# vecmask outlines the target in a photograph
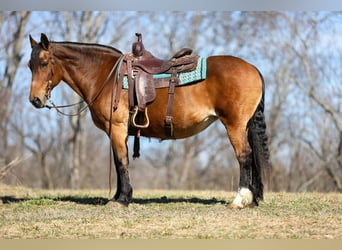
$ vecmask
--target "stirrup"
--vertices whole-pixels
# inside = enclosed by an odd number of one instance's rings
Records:
[[[146,123],[144,124],[136,124],[135,119],[138,113],[138,108],[139,107],[135,106],[133,112],[133,114],[131,118],[132,123],[134,127],[139,128],[147,128],[149,125],[149,120],[147,111],[147,107],[146,106],[145,111]]]

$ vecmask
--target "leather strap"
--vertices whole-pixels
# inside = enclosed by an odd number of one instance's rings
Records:
[[[172,111],[173,106],[174,92],[175,86],[179,84],[179,79],[177,78],[177,74],[175,70],[174,70],[171,77],[170,82],[168,95],[168,99],[167,112],[165,119],[165,130],[166,136],[171,137],[175,136],[174,135],[173,126],[172,120],[173,122]]]
[[[121,64],[120,73],[118,68],[117,70],[116,75],[116,90],[114,102],[113,107],[113,111],[115,111],[118,107],[120,99],[122,87],[123,79],[125,74],[127,70],[127,68],[126,63],[122,63],[124,64]],[[120,74],[120,78],[118,80],[117,75],[118,74]]]
[[[134,75],[132,64],[132,63],[134,59],[128,54],[126,57],[127,74],[128,80],[128,89],[129,93],[128,95],[129,100],[130,116],[129,120],[130,119],[132,118],[132,114],[134,106],[135,106],[134,96],[135,80],[132,78],[136,77]],[[134,159],[139,158],[140,154],[140,129],[139,129],[136,131],[136,135],[134,137],[133,158]]]
[[[134,84],[132,64],[132,58],[131,60],[128,56],[127,61],[127,71],[128,81],[129,99],[129,107],[131,108],[135,106],[134,99]]]

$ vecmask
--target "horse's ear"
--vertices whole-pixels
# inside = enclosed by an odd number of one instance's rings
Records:
[[[32,48],[37,45],[37,42],[33,39],[31,35],[29,35],[29,36],[31,47]]]
[[[41,33],[41,44],[43,49],[48,50],[49,45],[49,41],[47,37],[44,33]]]

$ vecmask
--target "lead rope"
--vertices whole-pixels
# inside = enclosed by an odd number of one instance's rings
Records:
[[[71,117],[73,116],[77,116],[79,115],[87,109],[88,109],[89,105],[87,105],[85,106],[75,113],[71,114],[68,114],[60,110],[61,108],[65,108],[74,106],[79,105],[85,102],[84,100],[81,101],[77,103],[66,105],[55,105],[50,99],[49,101],[51,105],[46,105],[45,107],[49,109],[55,109],[56,111],[57,112],[62,115]]]
[[[114,151],[113,153],[112,133],[112,128],[113,112],[115,112],[118,107],[122,86],[119,86],[120,82],[122,82],[123,76],[123,74],[121,74],[119,80],[118,77],[120,73],[120,67],[119,67],[116,72],[113,83],[111,91],[110,113],[109,135],[110,143],[109,153],[110,155],[109,176],[109,198],[110,198],[112,190],[112,179],[113,159],[114,161],[113,157]],[[122,55],[117,61],[113,68],[115,68],[120,64],[121,64],[124,59],[125,55]],[[115,84],[117,85],[115,99],[114,96],[114,92]],[[112,71],[111,74],[113,73]]]
[[[116,81],[113,81],[113,84],[111,94],[110,114],[109,135],[110,143],[109,152],[110,156],[109,175],[109,192],[108,197],[110,198],[112,190],[112,168],[113,168],[112,164],[113,160],[113,156],[114,152],[111,150],[113,150],[112,135],[112,118],[114,110],[113,111],[114,96],[113,98],[114,92],[114,85]]]

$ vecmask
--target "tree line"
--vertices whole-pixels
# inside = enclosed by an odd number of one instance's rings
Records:
[[[108,138],[92,124],[89,113],[85,112],[78,116],[64,117],[51,110],[36,110],[27,102],[31,78],[27,65],[30,54],[28,34],[39,38],[41,32],[47,34],[52,40],[100,43],[112,46],[126,53],[130,51],[135,32],[143,33],[145,47],[161,58],[167,58],[182,47],[191,47],[199,55],[229,54],[241,57],[258,67],[264,76],[266,83],[265,112],[273,171],[268,190],[298,192],[303,191],[342,192],[342,87],[341,80],[342,44],[342,16],[340,12],[190,12],[141,12],[137,11],[93,12],[50,12],[27,11],[23,12],[0,12],[0,139],[0,180],[5,183],[44,188],[108,188],[109,146]],[[131,176],[134,188],[207,189],[237,190],[239,176],[239,168],[224,128],[218,122],[205,131],[188,139],[173,141],[143,140],[140,159],[131,161]],[[81,98],[61,83],[53,92],[52,99],[61,103],[77,103]],[[72,114],[83,108],[81,104],[66,111]]]

